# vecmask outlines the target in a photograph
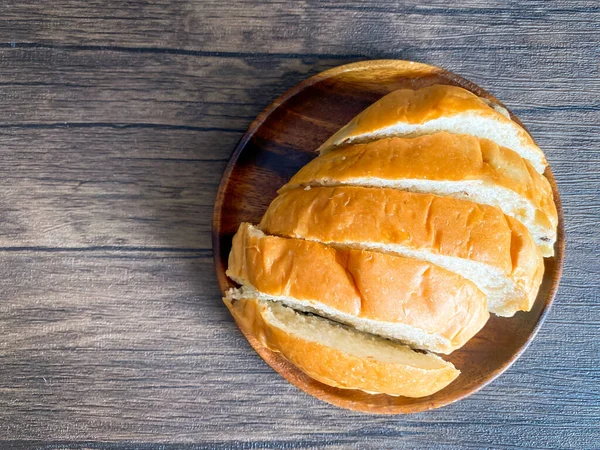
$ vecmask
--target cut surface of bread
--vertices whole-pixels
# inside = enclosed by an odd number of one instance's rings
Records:
[[[258,298],[279,301],[298,310],[312,312],[370,333],[406,342],[413,347],[443,353],[450,353],[463,345],[483,327],[489,317],[485,296],[471,281],[428,262],[366,250],[336,249],[318,242],[269,236],[250,224],[242,223],[234,238],[227,271],[229,277],[243,286],[243,291]]]
[[[471,280],[486,294],[490,311],[498,315],[509,316],[520,310],[529,311],[535,300],[544,270],[542,255],[526,228],[520,222],[504,214],[498,208],[449,197],[401,191],[396,189],[345,186],[341,187],[316,187],[309,190],[299,189],[283,192],[270,205],[259,226],[266,233],[281,236],[300,238],[340,246],[380,251],[430,262]]]
[[[224,300],[242,330],[255,337],[264,347],[277,352],[309,376],[323,383],[337,388],[362,390],[369,393],[382,393],[395,396],[422,397],[433,394],[451,383],[460,373],[454,366],[435,355],[416,352],[404,345],[347,328],[323,318],[299,313],[279,303],[267,302],[252,298],[241,298],[233,291]]]
[[[341,145],[352,143],[362,143],[385,137],[416,136],[443,131],[459,134],[467,134],[491,140],[501,146],[511,149],[530,162],[538,172],[543,173],[547,164],[544,154],[525,130],[496,109],[489,105],[487,101],[460,87],[445,85],[433,85],[418,90],[404,89],[392,92],[370,106],[337,132],[319,148],[319,153],[325,153]]]
[[[441,132],[414,138],[385,138],[365,144],[348,145],[317,157],[301,169],[279,192],[299,187],[349,185],[396,188],[410,191],[452,196],[498,207],[527,226],[544,256],[553,256],[558,218],[549,181],[516,153],[489,140],[470,136]]]

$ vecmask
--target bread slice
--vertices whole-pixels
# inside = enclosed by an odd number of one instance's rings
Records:
[[[444,85],[433,85],[418,90],[404,89],[392,92],[370,106],[337,132],[319,148],[320,153],[325,153],[341,145],[352,143],[363,143],[384,137],[417,136],[443,131],[459,134],[467,134],[492,140],[499,145],[511,149],[529,161],[538,172],[543,173],[547,164],[544,154],[525,130],[509,118],[505,109],[496,106],[468,91],[459,87]]]
[[[350,325],[360,330],[405,342],[413,347],[443,353],[450,353],[463,345],[483,327],[489,317],[485,296],[473,283],[456,274],[427,262],[365,250],[336,249],[317,242],[269,236],[250,224],[242,223],[234,238],[226,275],[243,286],[244,291],[257,298],[283,302],[294,309],[311,312]]]
[[[303,186],[320,186],[351,185],[394,188],[398,189],[452,196],[498,207],[527,226],[544,256],[553,256],[558,218],[551,187],[547,179],[516,153],[489,140],[466,135],[460,135],[441,132],[414,138],[390,138],[378,140],[365,144],[349,145],[319,156],[302,168],[279,192]]]
[[[353,330],[319,317],[299,313],[281,304],[250,298],[240,298],[234,293],[230,293],[224,300],[242,331],[253,336],[265,347],[280,354],[310,377],[330,386],[345,389],[357,389],[374,394],[382,393],[395,396],[422,397],[430,395],[442,389],[452,382],[461,373],[452,364],[435,355],[416,352],[404,345]]]
[[[344,186],[340,187],[316,187],[309,190],[297,189],[282,193],[271,203],[259,226],[265,233],[310,240],[341,246],[381,251],[430,262],[471,280],[486,294],[490,311],[503,316],[511,316],[517,311],[531,309],[541,282],[544,268],[541,253],[526,228],[518,221],[502,213],[500,209],[455,198],[408,192],[393,189]]]

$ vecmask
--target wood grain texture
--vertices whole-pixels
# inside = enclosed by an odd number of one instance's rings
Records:
[[[600,249],[599,56],[600,12],[596,1],[510,2],[469,0],[453,6],[445,2],[345,2],[73,1],[40,2],[28,0],[3,4],[0,26],[0,182],[2,186],[0,225],[0,435],[2,448],[152,448],[174,448],[175,443],[210,448],[484,448],[594,448],[600,437],[600,326]],[[400,418],[378,417],[346,412],[315,400],[289,385],[258,359],[237,330],[220,301],[209,244],[210,216],[218,180],[230,151],[257,114],[277,96],[306,77],[344,62],[383,57],[410,59],[438,65],[474,81],[505,102],[525,123],[547,154],[559,185],[566,217],[567,247],[565,269],[557,301],[534,343],[507,373],[471,398],[436,411]]]

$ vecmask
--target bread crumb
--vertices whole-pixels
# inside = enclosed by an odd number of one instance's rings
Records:
[[[346,156],[344,156],[343,155],[342,160],[346,160]]]
[[[311,186],[307,186],[303,189],[306,191],[307,191],[311,190]]]

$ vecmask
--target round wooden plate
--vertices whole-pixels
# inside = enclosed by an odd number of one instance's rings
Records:
[[[342,126],[368,106],[389,92],[402,88],[418,88],[433,84],[449,84],[463,87],[482,97],[501,103],[487,92],[471,82],[442,69],[418,63],[395,60],[378,60],[345,65],[321,73],[308,79],[286,92],[258,116],[236,147],[219,186],[213,217],[213,243],[215,267],[222,292],[235,285],[225,275],[232,237],[242,221],[258,223],[279,188],[304,165],[316,156],[315,149]],[[245,337],[262,358],[276,371],[294,385],[317,398],[341,407],[364,412],[387,414],[405,414],[437,408],[461,399],[479,390],[509,367],[524,350],[541,325],[557,290],[564,257],[564,237],[563,218],[559,195],[550,168],[545,173],[552,186],[559,214],[558,238],[555,257],[546,259],[544,280],[532,311],[518,313],[512,318],[492,317],[483,329],[462,348],[445,357],[463,372],[452,384],[434,395],[418,399],[367,394],[360,391],[332,388],[311,379],[280,356],[264,347],[250,334]]]

